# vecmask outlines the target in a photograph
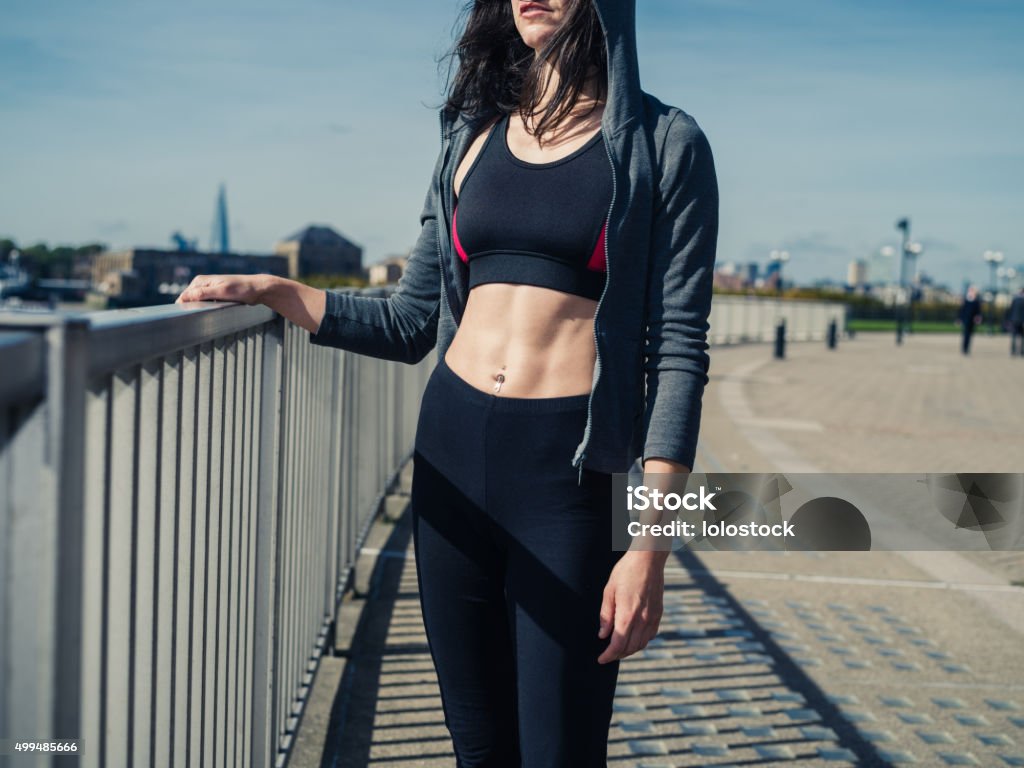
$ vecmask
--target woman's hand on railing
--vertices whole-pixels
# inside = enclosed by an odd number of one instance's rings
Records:
[[[229,301],[247,304],[262,304],[277,312],[293,323],[312,333],[317,333],[326,310],[326,291],[278,276],[262,274],[197,275],[175,301],[176,304],[201,301]]]
[[[251,305],[260,303],[268,285],[267,274],[217,274],[213,275],[196,275],[187,287],[178,297],[174,303],[178,304],[202,301],[233,301]]]

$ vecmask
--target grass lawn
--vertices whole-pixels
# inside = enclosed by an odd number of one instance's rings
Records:
[[[889,331],[895,332],[896,326],[895,320],[885,319],[850,319],[847,324],[849,328],[856,332]],[[916,333],[958,333],[960,329],[955,323],[935,321],[915,321],[912,325],[912,331]]]

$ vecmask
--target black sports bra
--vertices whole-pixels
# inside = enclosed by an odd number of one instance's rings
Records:
[[[463,181],[452,221],[454,244],[460,259],[469,266],[469,288],[485,283],[500,282],[535,285],[598,300],[605,284],[605,221],[612,194],[612,176],[608,158],[600,146],[602,139],[600,131],[580,148],[563,158],[545,163],[528,163],[512,155],[507,142],[508,114],[495,125]],[[461,225],[457,226],[458,212],[462,212]]]

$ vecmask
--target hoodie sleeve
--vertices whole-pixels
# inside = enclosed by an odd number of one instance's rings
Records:
[[[437,158],[431,182],[420,217],[421,231],[395,290],[387,297],[374,297],[330,290],[326,290],[326,309],[318,329],[309,336],[310,343],[334,347],[373,357],[413,364],[422,360],[436,344],[441,282],[439,269],[437,212],[438,207],[439,180],[443,158],[443,151]]]
[[[710,363],[707,338],[717,243],[719,199],[715,166],[709,142],[695,120],[678,110],[669,123],[661,156],[661,173],[652,223],[651,260],[647,293],[647,329],[645,343],[646,399],[644,418],[645,436],[642,460],[661,457],[693,467],[701,416],[701,403]]]

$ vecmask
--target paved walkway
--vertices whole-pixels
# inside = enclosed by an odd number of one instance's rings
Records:
[[[609,748],[609,765],[635,768],[746,765],[780,761],[793,765],[1024,765],[1024,590],[1009,583],[1024,576],[1020,555],[988,553],[741,553],[689,552],[669,564],[662,632],[646,650],[622,662]],[[912,336],[898,349],[889,337],[862,335],[831,352],[816,344],[790,344],[787,360],[775,361],[767,345],[714,349],[697,469],[708,471],[1021,471],[1024,452],[1024,360],[1009,360],[1002,339],[977,338],[973,357],[962,359],[953,337]],[[378,527],[359,571],[361,595],[345,607],[361,613],[352,637],[339,639],[347,658],[324,660],[292,765],[454,766],[419,613],[407,515],[396,514],[397,523]]]

